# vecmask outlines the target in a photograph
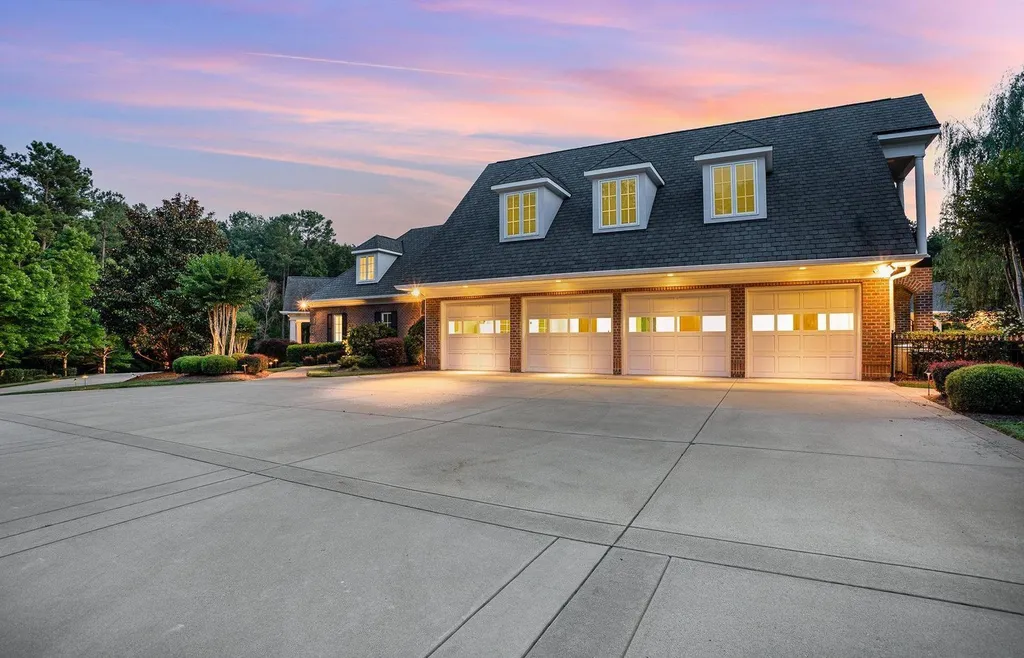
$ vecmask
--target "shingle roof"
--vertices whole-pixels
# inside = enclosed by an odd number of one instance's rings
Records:
[[[357,251],[379,249],[401,254],[402,253],[402,245],[401,238],[396,239],[381,235],[375,235],[356,247],[353,251]]]
[[[288,311],[295,311],[299,310],[298,306],[299,300],[305,299],[309,299],[314,292],[332,279],[328,277],[289,276],[287,279],[283,299],[283,310]]]
[[[587,167],[588,170],[594,170],[625,166],[649,162],[633,150],[626,147],[620,147],[619,149]]]
[[[768,145],[744,133],[734,129],[728,132],[701,151],[702,154],[719,153],[744,149],[762,147]]]
[[[404,282],[438,282],[608,270],[908,254],[916,253],[914,237],[900,205],[876,134],[939,125],[922,95],[915,95],[651,136],[493,163],[487,166],[431,242],[431,253],[443,254],[443,258],[417,258],[414,267],[403,267]],[[767,178],[767,219],[711,224],[703,223],[702,169],[693,158],[713,146],[715,152],[748,142],[773,146],[774,171]],[[592,228],[591,183],[582,173],[603,162],[616,162],[624,149],[637,152],[654,165],[667,184],[658,190],[647,229],[594,235]],[[563,202],[545,239],[500,243],[496,193],[489,189],[527,165],[535,165],[557,177],[572,196]]]
[[[329,278],[311,295],[310,299],[318,300],[339,299],[353,299],[401,294],[393,286],[413,279],[408,271],[415,258],[426,250],[440,226],[431,226],[411,229],[396,240],[392,250],[402,254],[376,284],[356,284],[356,268],[351,268],[335,278]]]

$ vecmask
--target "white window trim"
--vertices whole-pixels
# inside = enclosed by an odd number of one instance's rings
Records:
[[[358,284],[376,283],[377,281],[378,259],[376,254],[357,255],[356,272],[356,280]],[[363,259],[367,259],[368,258],[373,258],[373,276],[369,278],[362,278],[361,275],[362,267],[361,267]]]
[[[540,235],[541,222],[540,215],[541,194],[538,188],[524,189],[508,192],[501,194],[501,226],[502,240],[507,241],[536,238]],[[527,233],[522,230],[524,224],[523,211],[523,202],[522,195],[532,193],[536,194],[535,217],[535,231]],[[510,196],[519,196],[519,221],[520,233],[513,235],[508,235],[507,206],[507,198]]]
[[[603,225],[603,207],[599,206],[597,227],[599,232],[608,231],[616,231],[641,227],[640,194],[640,180],[638,175],[633,174],[619,177],[599,179],[597,182],[598,186],[598,196],[599,202],[603,201],[603,196],[601,190],[604,183],[615,182],[616,186],[616,223],[609,225]],[[621,214],[622,208],[621,181],[632,179],[634,183],[634,206],[636,221],[626,224],[622,223],[622,218]]]
[[[704,223],[715,223],[763,219],[767,217],[766,188],[765,176],[767,167],[763,157],[756,157],[722,161],[712,161],[703,165],[704,192]],[[755,208],[753,212],[740,213],[736,212],[720,215],[714,214],[714,169],[718,167],[729,166],[731,170],[732,208],[736,209],[736,165],[752,163],[754,167],[754,200]]]

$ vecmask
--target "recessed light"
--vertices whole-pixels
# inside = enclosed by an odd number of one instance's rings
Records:
[[[556,279],[555,281],[556,283],[560,283],[563,281],[560,279]]]
[[[462,288],[468,288],[468,285],[463,285]]]
[[[806,266],[802,266],[797,269],[801,270],[806,270],[807,268]]]
[[[669,277],[673,277],[675,276],[674,273],[670,273],[666,275]]]

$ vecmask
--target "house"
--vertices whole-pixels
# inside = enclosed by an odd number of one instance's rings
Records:
[[[412,238],[414,249],[377,236],[355,250],[376,259],[358,267],[317,288],[308,298],[312,340],[342,337],[347,327],[391,308],[399,309],[398,328],[420,307],[425,315],[427,368],[527,372],[810,378],[888,378],[890,367],[890,334],[898,327],[931,328],[931,270],[926,251],[925,150],[938,133],[938,121],[922,95],[915,95],[650,136],[497,162],[486,167],[444,224]],[[904,210],[904,180],[913,172],[917,221],[910,222]]]

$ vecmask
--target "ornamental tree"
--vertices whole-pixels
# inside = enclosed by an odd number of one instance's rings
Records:
[[[244,257],[238,257],[225,253],[213,253],[196,257],[189,261],[186,271],[180,278],[180,289],[182,294],[207,308],[209,329],[212,341],[212,353],[218,355],[229,355],[235,352],[235,340],[239,308],[251,304],[259,298],[266,283],[266,277],[255,262]]]

